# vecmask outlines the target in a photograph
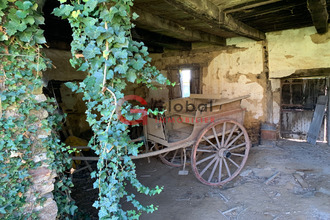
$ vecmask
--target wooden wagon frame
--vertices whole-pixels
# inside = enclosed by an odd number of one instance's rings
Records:
[[[137,159],[154,156],[158,156],[165,164],[176,167],[184,167],[180,174],[186,174],[185,167],[189,157],[193,172],[198,180],[207,185],[216,186],[220,186],[230,181],[237,176],[244,166],[248,157],[251,144],[246,130],[243,126],[245,111],[241,106],[241,101],[250,96],[244,96],[228,99],[219,98],[219,95],[213,95],[191,94],[189,98],[181,98],[172,100],[165,104],[166,111],[164,116],[156,117],[145,116],[144,137],[144,141],[146,148],[146,152],[130,158]],[[72,157],[74,159],[89,160],[81,157]],[[141,141],[143,138],[139,138],[134,141]]]

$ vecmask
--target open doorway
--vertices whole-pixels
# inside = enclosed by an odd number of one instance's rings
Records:
[[[327,94],[327,86],[326,77],[314,78],[287,78],[281,80],[281,89],[282,87],[281,96],[281,137],[287,139],[305,140],[312,120],[318,97]],[[322,142],[326,141],[327,128],[326,124],[326,118],[325,116],[317,140]]]

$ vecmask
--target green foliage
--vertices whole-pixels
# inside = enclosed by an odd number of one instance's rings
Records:
[[[0,30],[0,189],[0,219],[36,219],[38,213],[28,213],[38,203],[42,204],[42,198],[37,199],[35,204],[26,204],[27,198],[27,191],[31,185],[31,176],[28,172],[41,166],[41,162],[33,162],[33,156],[41,152],[46,151],[49,159],[50,168],[58,171],[58,180],[64,184],[55,188],[65,191],[69,193],[68,186],[72,185],[71,180],[61,176],[64,169],[70,162],[67,153],[59,156],[54,156],[66,150],[60,145],[55,133],[53,133],[46,138],[38,139],[37,137],[40,131],[50,131],[55,129],[58,123],[58,117],[52,113],[55,111],[50,102],[37,103],[35,95],[41,93],[42,83],[40,76],[40,71],[46,70],[48,61],[41,56],[39,43],[45,43],[43,31],[37,26],[44,23],[44,18],[36,11],[38,6],[35,0],[1,0],[0,5],[0,19],[1,23]],[[59,207],[61,213],[72,214],[75,208],[74,204],[70,201],[63,201],[58,203]],[[52,116],[47,118],[39,117],[31,112],[36,111],[40,111],[44,109]],[[25,210],[27,205],[33,205],[27,210]],[[69,211],[62,211],[67,207]],[[56,193],[54,197],[58,197]]]
[[[144,186],[136,179],[135,166],[129,155],[137,155],[140,144],[131,143],[128,133],[130,128],[121,122],[115,112],[119,99],[123,98],[128,82],[145,84],[149,87],[153,87],[153,82],[164,83],[170,83],[156,68],[150,65],[150,59],[147,49],[142,42],[137,42],[132,40],[130,31],[133,26],[130,19],[138,17],[135,13],[131,14],[130,10],[134,0],[95,0],[71,1],[70,4],[60,0],[61,6],[54,10],[54,14],[68,20],[73,30],[73,40],[71,47],[73,57],[70,61],[72,65],[80,70],[89,72],[88,76],[80,84],[69,83],[65,84],[74,91],[83,93],[87,108],[87,119],[95,135],[89,144],[99,157],[97,165],[98,169],[90,175],[96,179],[94,187],[99,189],[99,197],[93,206],[99,209],[99,219],[137,219],[142,212],[152,212],[158,208],[152,205],[144,206],[135,199],[135,195],[129,193],[124,189],[129,182],[139,192],[150,196],[161,192],[161,188],[157,187],[153,189]],[[120,202],[123,198],[132,203],[135,210],[123,211]],[[97,117],[97,113],[102,117]]]

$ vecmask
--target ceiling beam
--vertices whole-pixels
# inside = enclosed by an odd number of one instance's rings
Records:
[[[224,46],[226,43],[225,39],[221,37],[207,33],[191,29],[187,27],[181,25],[175,22],[165,19],[142,10],[137,8],[133,8],[133,11],[137,13],[140,16],[136,19],[135,23],[142,28],[146,26],[153,28],[153,32],[155,32],[185,41],[195,41],[206,42],[219,45]]]
[[[242,4],[229,8],[224,9],[224,12],[227,13],[231,13],[240,11],[248,9],[254,8],[265,5],[281,1],[281,0],[259,0],[257,1],[249,2]]]
[[[266,37],[264,33],[241,22],[237,20],[230,15],[226,14],[222,11],[214,4],[208,0],[164,0],[173,6],[178,8],[206,22],[215,28],[220,28],[237,34],[238,35],[250,38],[256,40],[264,40]]]
[[[329,13],[328,15],[326,0],[307,0],[307,5],[308,9],[310,12],[314,25],[316,29],[319,34],[323,34],[327,32],[328,30],[328,23]]]
[[[167,48],[167,49],[180,50],[184,51],[191,50],[192,47],[190,42],[188,42],[169,37],[159,34],[145,30],[139,28],[135,28],[131,30],[133,39],[141,41],[149,45]]]

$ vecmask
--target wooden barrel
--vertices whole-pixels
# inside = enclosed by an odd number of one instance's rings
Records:
[[[268,123],[265,123],[261,124],[261,140],[277,140],[277,136],[276,125],[274,124]]]

